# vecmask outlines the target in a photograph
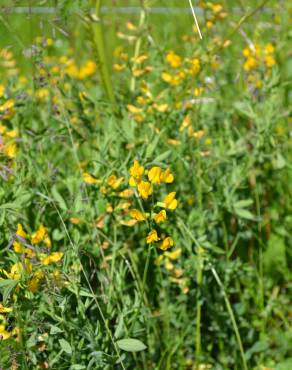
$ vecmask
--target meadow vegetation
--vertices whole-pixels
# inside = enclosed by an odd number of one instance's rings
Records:
[[[189,2],[143,1],[55,1],[17,1],[1,4],[0,31],[5,36],[0,42],[0,369],[97,369],[292,370],[291,241],[292,220],[291,123],[291,38],[289,1],[196,1],[201,40],[190,12],[173,12],[178,7],[189,8]],[[15,6],[55,7],[53,13],[14,13]],[[138,13],[116,12],[116,6],[139,6]],[[171,13],[157,14],[152,8],[167,6]]]

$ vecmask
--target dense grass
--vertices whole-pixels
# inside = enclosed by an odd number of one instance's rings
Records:
[[[6,36],[1,39],[0,62],[0,289],[2,300],[0,309],[0,369],[215,369],[289,370],[292,366],[291,293],[291,128],[289,87],[291,76],[289,16],[288,5],[272,1],[260,9],[261,2],[199,3],[203,13],[198,17],[204,40],[199,40],[191,15],[158,15],[147,12],[147,6],[177,6],[177,2],[155,1],[146,4],[146,14],[89,14],[92,3],[72,1],[32,2],[34,6],[58,6],[56,15],[30,15],[2,14],[0,32]],[[28,6],[27,2],[16,1],[10,6]],[[135,1],[125,1],[122,5],[140,5]],[[104,0],[101,5],[121,5]],[[102,25],[96,21],[97,15],[103,19]]]

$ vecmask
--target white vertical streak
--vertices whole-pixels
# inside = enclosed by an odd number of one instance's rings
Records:
[[[195,24],[197,28],[199,35],[200,39],[202,39],[202,36],[199,26],[196,16],[193,5],[192,6],[192,2],[193,1],[189,0],[189,2],[194,19],[195,23]]]

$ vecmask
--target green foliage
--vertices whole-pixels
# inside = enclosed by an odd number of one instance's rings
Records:
[[[291,366],[292,331],[291,326],[291,169],[291,137],[288,83],[288,20],[279,23],[273,14],[287,16],[281,4],[271,1],[272,12],[260,12],[244,21],[238,32],[232,33],[242,14],[231,13],[234,3],[228,0],[221,11],[207,3],[199,19],[203,37],[201,42],[192,30],[189,14],[182,14],[182,29],[177,20],[164,23],[149,12],[141,27],[124,26],[126,21],[138,22],[135,16],[116,24],[116,18],[104,16],[104,30],[117,28],[116,44],[121,47],[113,54],[114,107],[106,97],[103,78],[94,62],[93,35],[88,29],[87,19],[90,3],[81,1],[56,1],[61,20],[57,34],[44,32],[41,39],[34,39],[25,46],[36,54],[24,63],[17,63],[17,47],[11,47],[14,56],[1,48],[0,117],[0,336],[0,367],[7,369],[152,369],[255,369],[289,370]],[[175,181],[165,184],[154,184],[153,195],[144,200],[135,186],[129,196],[129,171],[135,159],[144,167],[144,180],[155,165],[172,172]],[[162,210],[165,195],[175,191],[179,206],[173,211],[167,209],[167,221],[156,225],[150,214]],[[166,251],[160,250],[160,243],[146,244],[146,235],[155,227],[160,237],[171,236],[175,245]],[[256,58],[256,66],[246,68],[248,58],[241,53],[251,44],[252,48],[244,51]],[[137,208],[148,219],[135,223],[130,211]],[[240,4],[245,14],[259,3]],[[141,60],[133,60],[138,39]],[[112,44],[100,28],[98,33],[108,41],[105,45],[110,49]],[[26,82],[20,76],[29,69]],[[168,53],[173,44],[177,54]],[[231,45],[225,37],[232,34]],[[47,1],[36,5],[52,5]]]

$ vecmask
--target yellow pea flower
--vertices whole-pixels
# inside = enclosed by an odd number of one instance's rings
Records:
[[[156,166],[155,166],[151,168],[148,173],[148,177],[149,181],[153,184],[159,184],[161,183],[161,179],[162,169],[160,167]]]
[[[172,183],[174,181],[174,177],[172,173],[171,173],[169,168],[167,168],[163,173],[162,171],[160,178],[162,182],[167,183]]]
[[[167,61],[172,68],[179,68],[181,66],[182,62],[182,58],[178,55],[176,54],[172,51],[171,51],[167,53],[166,58]]]
[[[137,114],[142,112],[142,109],[137,107],[133,105],[127,105],[128,110],[130,113]]]
[[[150,183],[146,181],[141,181],[138,185],[138,190],[139,194],[142,198],[146,200],[152,194],[153,190],[151,183]]]
[[[31,243],[34,244],[38,244],[42,242],[45,238],[47,235],[47,229],[41,224],[36,232],[32,234]]]
[[[33,293],[35,293],[38,289],[42,279],[44,279],[45,275],[43,271],[39,270],[35,272],[32,278],[28,283],[28,289]]]
[[[146,240],[147,244],[149,244],[159,241],[160,239],[157,234],[157,231],[154,229],[152,229],[149,233],[147,237],[146,236]]]
[[[0,87],[0,98],[4,96],[5,90],[5,86],[1,84]]]
[[[141,182],[143,174],[144,174],[144,167],[142,166],[140,166],[139,162],[136,160],[135,160],[133,165],[130,169],[129,172],[131,176],[129,182],[130,186],[135,186]]]
[[[166,220],[167,218],[166,212],[165,210],[161,210],[159,213],[154,216],[154,219],[157,224],[158,224]]]
[[[0,311],[1,315],[3,313],[8,313],[13,311],[13,309],[12,308],[4,307],[0,302]]]
[[[139,221],[144,221],[146,220],[146,216],[140,211],[136,209],[132,209],[130,212],[131,217],[136,220]]]
[[[173,210],[177,208],[177,205],[178,203],[176,199],[175,200],[176,192],[171,192],[166,196],[164,200],[161,204],[163,207],[168,209]]]
[[[107,183],[108,185],[114,189],[116,189],[120,186],[124,179],[123,177],[117,178],[117,176],[113,175],[112,175],[108,178]]]
[[[1,324],[0,327],[0,340],[6,340],[10,338],[12,334],[11,332],[6,331],[5,325]]]
[[[41,260],[41,264],[44,265],[48,265],[54,263],[55,263],[61,260],[64,254],[63,252],[53,252],[53,253],[46,257],[42,259]]]
[[[15,158],[16,156],[17,147],[15,143],[11,143],[13,144],[9,144],[4,150],[4,153],[10,158]]]
[[[130,226],[128,227],[134,226],[137,222],[137,220],[133,219],[126,221],[125,220],[121,220],[120,223],[121,225],[126,226]]]
[[[25,250],[18,241],[14,241],[13,244],[14,251],[17,253],[24,253]]]
[[[11,268],[10,273],[7,274],[9,278],[15,280],[19,280],[21,277],[22,273],[24,270],[28,273],[31,273],[32,271],[32,266],[29,260],[25,259],[24,263],[20,262],[14,264]]]
[[[16,235],[17,235],[25,239],[26,238],[26,234],[24,230],[23,229],[22,225],[20,224],[18,224],[17,227]]]
[[[163,239],[162,243],[160,244],[159,248],[163,250],[166,250],[170,248],[174,245],[173,239],[170,237],[165,237],[167,238]]]
[[[182,251],[181,248],[179,248],[171,252],[165,252],[165,256],[172,260],[174,260],[178,259],[181,255]]]
[[[86,173],[83,173],[83,179],[85,183],[90,185],[95,184],[101,183],[100,182],[100,180],[95,179],[93,176],[88,173],[84,172]]]

